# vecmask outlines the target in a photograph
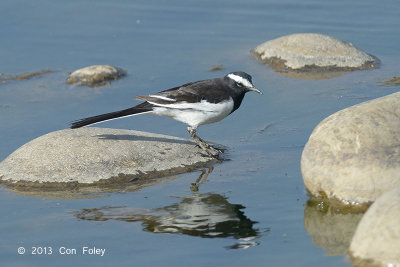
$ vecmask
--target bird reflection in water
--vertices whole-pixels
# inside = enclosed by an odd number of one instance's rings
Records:
[[[229,203],[227,197],[213,193],[206,193],[202,194],[192,189],[192,196],[178,197],[180,201],[168,206],[147,210],[124,207],[112,207],[108,206],[99,208],[89,209],[85,209],[75,212],[77,219],[99,221],[116,220],[130,222],[142,222],[143,230],[147,232],[158,233],[169,233],[182,234],[207,238],[233,238],[239,241],[233,245],[226,248],[231,249],[244,249],[258,245],[259,243],[255,241],[260,235],[260,231],[254,228],[255,221],[251,220],[245,216],[243,210],[245,207],[239,204],[233,204]],[[203,172],[193,185],[198,191],[198,185],[207,178],[207,175],[213,170],[209,168],[208,172]]]

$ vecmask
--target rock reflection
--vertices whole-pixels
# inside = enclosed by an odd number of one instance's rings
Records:
[[[299,79],[308,80],[318,80],[329,79],[338,77],[350,74],[352,72],[350,71],[341,71],[321,72],[306,72],[294,71],[290,70],[273,68],[275,72],[280,74],[289,78]]]
[[[133,178],[130,182],[122,183],[113,183],[101,185],[102,184],[94,185],[82,185],[75,183],[67,184],[63,187],[52,186],[43,182],[43,187],[33,186],[14,186],[0,181],[0,186],[9,191],[18,194],[28,196],[33,196],[43,198],[68,199],[90,199],[108,196],[110,194],[116,192],[134,192],[143,188],[174,180],[180,176],[169,176],[169,177],[150,179],[141,179]]]
[[[227,248],[230,249],[243,249],[258,245],[258,242],[254,241],[260,234],[258,230],[253,228],[256,222],[246,217],[243,212],[244,206],[237,204],[232,204],[228,202],[226,197],[214,193],[201,194],[196,192],[191,196],[181,198],[180,202],[167,206],[149,210],[145,210],[123,207],[104,207],[92,209],[85,209],[75,212],[77,219],[98,221],[115,220],[130,222],[142,222],[144,231],[155,233],[169,233],[182,234],[206,238],[227,237],[233,237],[239,241],[235,244]]]
[[[318,202],[313,200],[309,200],[304,211],[304,225],[305,229],[312,239],[312,242],[317,246],[325,250],[327,255],[331,256],[345,254],[349,248],[351,240],[358,224],[364,214],[360,212],[351,212],[337,209],[337,208],[329,206],[323,202]]]

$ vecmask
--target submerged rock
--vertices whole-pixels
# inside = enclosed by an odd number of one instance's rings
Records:
[[[209,157],[204,156],[202,150],[196,147],[190,140],[174,137],[143,132],[128,130],[89,127],[87,128],[61,130],[44,135],[27,143],[15,151],[0,163],[0,180],[9,184],[16,184],[34,186],[64,186],[69,183],[88,184],[106,184],[123,181],[130,181],[140,179],[161,177],[190,171],[203,166],[212,161]]]
[[[322,72],[320,73],[370,69],[377,68],[379,64],[379,60],[375,57],[368,54],[355,47],[351,44],[326,35],[311,33],[299,33],[285,36],[272,40],[266,42],[258,46],[250,51],[253,56],[265,64],[272,66],[276,71],[285,71],[290,70],[298,72]]]
[[[313,196],[321,196],[333,200],[338,200],[343,204],[364,204],[368,205],[374,201],[382,194],[395,186],[400,186],[400,92],[399,92],[347,108],[336,113],[323,120],[313,131],[303,151],[301,161],[301,169],[305,186]]]
[[[70,83],[79,86],[85,85],[91,87],[97,87],[102,86],[106,84],[111,80],[116,80],[126,75],[126,73],[123,69],[109,65],[92,65],[94,66],[89,66],[75,71],[71,73],[67,79],[67,83]]]
[[[219,65],[214,65],[209,68],[210,71],[218,71],[223,70],[226,68],[221,64],[217,64]]]
[[[41,76],[41,75],[53,72],[53,70],[47,69],[43,70],[41,70],[33,72],[25,73],[17,75],[7,75],[0,73],[0,84],[6,83],[11,80],[19,81],[23,80],[27,80],[32,78],[34,77]]]
[[[350,246],[350,254],[353,262],[358,266],[400,266],[400,187],[398,187],[388,192],[387,192],[377,199],[375,203],[370,207],[363,217],[358,225]]]
[[[389,79],[383,81],[383,85],[391,86],[395,86],[400,85],[400,77],[391,77],[393,78]]]

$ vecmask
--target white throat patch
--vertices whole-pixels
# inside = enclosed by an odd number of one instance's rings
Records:
[[[242,77],[231,73],[232,74],[228,74],[228,76],[226,76],[233,80],[237,82],[238,83],[239,83],[248,88],[252,88],[253,86],[248,80]]]

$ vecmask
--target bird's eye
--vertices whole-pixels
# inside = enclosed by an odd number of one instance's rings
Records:
[[[236,84],[238,87],[242,87],[243,85],[240,83],[236,82]]]

